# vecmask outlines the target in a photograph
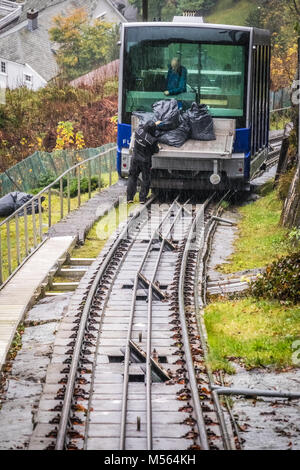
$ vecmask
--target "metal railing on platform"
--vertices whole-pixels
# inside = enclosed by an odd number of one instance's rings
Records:
[[[38,151],[19,162],[0,175],[0,197],[5,195],[10,192],[18,190],[18,191],[31,192],[33,188],[42,188],[52,181],[45,182],[50,177],[57,177],[69,168],[76,164],[77,162],[85,160],[93,156],[97,155],[114,146],[115,144],[109,143],[97,148],[86,148],[79,150],[57,150],[52,152]]]
[[[105,186],[111,186],[118,176],[115,169],[116,151],[116,145],[108,149],[74,165],[65,171],[54,181],[43,189],[25,204],[4,220],[0,222],[0,289],[5,285],[8,281],[26,261],[44,242],[47,238],[47,234],[51,226],[63,219],[65,215],[78,208],[84,202],[92,197],[93,191],[99,191]]]

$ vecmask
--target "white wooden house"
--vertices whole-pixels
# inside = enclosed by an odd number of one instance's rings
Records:
[[[56,50],[55,46],[50,40],[48,32],[52,25],[52,18],[59,14],[68,14],[73,8],[86,8],[91,19],[99,18],[105,21],[117,24],[128,21],[111,0],[27,0],[22,4],[0,0],[0,88],[8,87],[12,89],[25,85],[30,88],[36,90],[44,86],[57,75],[58,71],[55,56]],[[10,9],[8,4],[12,4]]]

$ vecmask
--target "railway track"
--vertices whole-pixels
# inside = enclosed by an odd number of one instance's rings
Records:
[[[219,205],[210,198],[201,205],[181,204],[177,198],[170,204],[156,205],[153,199],[127,223],[119,233],[81,295],[78,310],[68,317],[58,335],[49,375],[39,410],[35,429],[30,448],[64,449],[179,450],[231,449],[236,447],[232,434],[228,429],[218,395],[214,392],[215,378],[207,366],[206,342],[200,312],[205,302],[205,256],[214,227],[213,215],[219,215]],[[278,135],[270,141],[273,148],[265,165],[270,166],[278,160],[282,136]],[[203,292],[199,293],[199,279]]]
[[[198,276],[202,276],[206,238],[213,225],[213,215],[219,214],[219,206],[211,197],[201,205],[181,204],[176,198],[172,204],[156,205],[151,201],[129,221],[116,238],[87,287],[78,310],[68,318],[57,340],[59,347],[54,350],[52,374],[46,384],[38,415],[37,423],[29,448],[65,449],[189,450],[231,449],[232,445],[218,397],[210,388],[214,379],[206,366],[206,349],[205,340],[198,317],[202,300],[199,290]]]
[[[284,131],[282,131],[277,134],[269,139],[269,149],[268,154],[266,159],[261,166],[252,177],[252,179],[256,178],[260,176],[268,169],[272,167],[277,164],[279,160],[282,142],[284,134]]]
[[[277,163],[279,159],[282,142],[284,134],[284,132],[281,133],[283,134],[280,134],[271,138],[269,143],[270,145],[270,150],[268,154],[268,157],[265,163],[266,163],[266,168],[269,168]]]

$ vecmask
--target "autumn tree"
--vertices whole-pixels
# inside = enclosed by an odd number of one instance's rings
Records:
[[[117,25],[117,24],[112,27],[108,33],[109,49],[107,55],[107,61],[110,62],[119,59],[120,49],[118,43],[120,39],[120,25]]]
[[[296,70],[297,64],[297,44],[294,44],[285,51],[281,51],[276,44],[273,49],[273,53],[271,62],[272,76],[272,88],[275,92],[281,89],[290,87],[295,77]]]
[[[290,158],[294,164],[294,173],[283,208],[281,216],[281,221],[282,225],[289,228],[296,227],[300,227],[300,175],[299,132],[299,102],[300,98],[299,79],[298,47],[296,39],[300,34],[300,0],[286,0],[285,13],[289,18],[285,23],[291,27],[286,28],[290,33],[286,42],[282,41],[281,48],[278,41],[275,47],[275,56],[273,60],[273,67],[278,66],[278,73],[274,74],[273,68],[273,78],[275,74],[278,81],[277,86],[282,85],[281,79],[285,77],[290,83],[294,80],[292,99],[292,119],[294,128],[290,137],[291,144]]]
[[[290,88],[294,80],[299,78],[297,63],[298,63],[298,55],[297,38],[300,34],[300,0],[257,0],[257,6],[248,17],[246,21],[249,26],[254,26],[264,28],[270,30],[272,37],[272,46],[273,46],[271,67],[272,77],[272,89],[276,91],[283,88]],[[281,217],[281,222],[283,226],[288,227],[300,226],[300,157],[298,153],[298,132],[299,98],[297,101],[293,100],[291,118],[294,124],[294,128],[290,136],[289,161],[287,167],[290,169],[294,168],[294,173],[284,205]]]
[[[97,67],[106,63],[112,43],[111,44],[112,24],[97,20],[90,24],[87,12],[83,9],[76,9],[68,16],[59,15],[53,18],[54,25],[49,31],[51,40],[59,45],[59,49],[57,55],[57,62],[63,77],[67,79],[73,79],[88,72]]]

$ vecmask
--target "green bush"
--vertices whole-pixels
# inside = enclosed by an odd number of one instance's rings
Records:
[[[38,183],[38,187],[31,191],[34,195],[50,184],[54,182],[57,178],[54,174],[50,173],[46,173],[48,174],[42,175],[39,179]],[[77,196],[78,192],[78,186],[77,177],[71,177],[70,180],[70,197],[72,198]],[[82,194],[88,192],[88,177],[82,177],[80,183],[80,189]],[[91,190],[93,191],[98,188],[98,176],[91,176]],[[63,179],[63,183],[64,195],[67,196],[67,175]],[[53,189],[60,189],[60,184],[59,182],[53,185]],[[101,187],[105,186],[103,180],[101,180]]]
[[[300,301],[300,251],[294,254],[282,258],[268,266],[264,274],[255,281],[251,283],[250,288],[252,295],[258,298],[265,298],[274,299],[296,303]]]
[[[54,182],[57,177],[53,174],[51,173],[48,173],[41,175],[38,181],[38,188],[41,189],[45,188],[46,187],[50,184]]]
[[[78,183],[77,178],[73,178],[71,179],[70,180],[70,197],[76,197],[78,193]],[[80,183],[80,189],[81,193],[85,193],[88,192],[88,178],[86,177],[82,177]],[[92,176],[91,179],[91,191],[94,191],[98,186],[98,176]],[[67,182],[65,185],[64,194],[67,195],[67,187],[66,189]],[[104,185],[103,180],[101,180],[101,187],[105,186]]]

